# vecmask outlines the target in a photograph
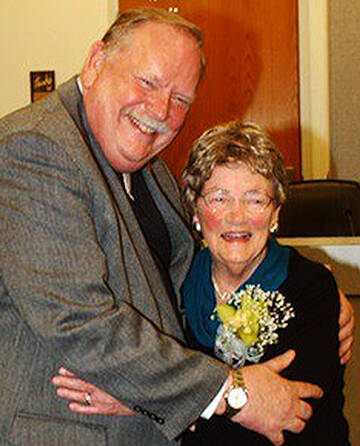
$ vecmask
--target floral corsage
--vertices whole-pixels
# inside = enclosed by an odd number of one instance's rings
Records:
[[[285,302],[285,297],[277,291],[263,291],[259,285],[247,285],[244,290],[233,293],[226,303],[218,304],[211,316],[212,320],[218,316],[221,322],[217,331],[215,343],[215,355],[234,368],[242,367],[246,361],[257,363],[264,353],[264,347],[269,344],[275,344],[278,340],[277,329],[287,327],[289,319],[295,316],[292,306]]]

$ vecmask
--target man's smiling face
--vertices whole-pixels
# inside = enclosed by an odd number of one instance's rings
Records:
[[[140,24],[123,37],[120,47],[107,54],[103,42],[96,42],[93,46],[87,63],[83,70],[81,77],[84,93],[85,108],[90,126],[107,159],[116,170],[122,172],[131,172],[139,169],[150,159],[170,144],[181,128],[195,94],[200,74],[200,51],[195,39],[191,34],[167,24],[148,22]]]

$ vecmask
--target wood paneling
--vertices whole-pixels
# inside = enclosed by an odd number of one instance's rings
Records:
[[[171,146],[163,155],[174,174],[178,177],[184,164],[192,141],[211,125],[237,117],[259,123],[270,133],[284,155],[286,165],[294,168],[296,178],[300,179],[300,147],[299,114],[297,14],[297,0],[185,0],[178,1],[160,0],[119,0],[119,11],[135,6],[154,6],[168,8],[178,8],[180,14],[198,24],[204,32],[205,40],[204,50],[207,58],[207,70],[183,130]]]

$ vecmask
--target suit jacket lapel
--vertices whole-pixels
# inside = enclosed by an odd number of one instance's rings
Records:
[[[100,165],[117,204],[117,213],[127,232],[127,238],[131,244],[128,249],[133,248],[136,252],[138,262],[139,266],[134,268],[134,264],[128,264],[126,253],[124,255],[124,261],[131,287],[131,278],[135,275],[133,279],[137,281],[139,274],[143,273],[151,292],[151,296],[146,296],[144,303],[145,307],[149,307],[151,297],[154,296],[153,301],[155,304],[152,314],[156,307],[160,323],[167,332],[169,330],[173,333],[182,338],[182,330],[180,324],[176,317],[161,277],[138,222],[124,190],[115,172],[111,167],[95,141],[96,147],[94,145],[94,141],[90,138],[94,153]],[[125,249],[125,241],[123,236],[123,244],[122,248]],[[151,314],[152,318],[155,315]]]
[[[79,89],[77,84],[76,77],[74,77],[67,82],[59,86],[58,91],[60,99],[62,103],[70,115],[80,132],[81,132],[82,136],[86,136],[85,131],[82,125],[80,118],[79,107],[82,97]]]
[[[150,191],[164,219],[169,232],[172,249],[172,259],[169,271],[177,299],[178,307],[182,309],[182,301],[180,293],[180,288],[185,278],[190,266],[194,253],[194,240],[186,222],[183,209],[179,202],[177,190],[177,185],[171,184],[170,177],[164,163],[155,160],[153,164],[153,169],[147,168],[143,169],[143,175]],[[176,197],[168,192],[172,190],[176,190]]]
[[[143,312],[161,325],[165,331],[169,331],[179,337],[183,338],[181,326],[175,314],[158,270],[131,206],[116,173],[108,162],[89,128],[84,110],[81,103],[82,97],[73,83],[66,88],[66,84],[60,91],[61,100],[73,118],[76,124],[86,140],[103,174],[114,199],[118,220],[122,230],[122,244],[119,248],[117,253],[119,265],[125,268],[129,286],[129,293],[131,301],[137,306],[142,299],[142,308],[138,309]],[[140,294],[139,286],[134,283],[139,283],[139,276],[143,276],[143,280],[147,281],[147,285]],[[134,265],[134,258],[130,263],[128,259],[132,256],[128,255],[125,250],[135,251],[138,265]],[[146,295],[146,297],[134,296],[134,288],[138,294]]]

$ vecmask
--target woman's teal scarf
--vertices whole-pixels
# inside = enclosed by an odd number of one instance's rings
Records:
[[[182,295],[188,323],[192,331],[199,342],[206,347],[214,347],[216,331],[220,323],[218,319],[211,320],[210,316],[214,311],[216,304],[215,292],[212,280],[212,261],[209,249],[202,249],[195,257],[189,272],[182,287]],[[270,239],[268,243],[267,250],[264,260],[259,265],[249,279],[239,287],[239,291],[247,285],[260,285],[264,291],[273,291],[277,290],[287,277],[289,257],[289,248],[281,245],[274,239]]]

